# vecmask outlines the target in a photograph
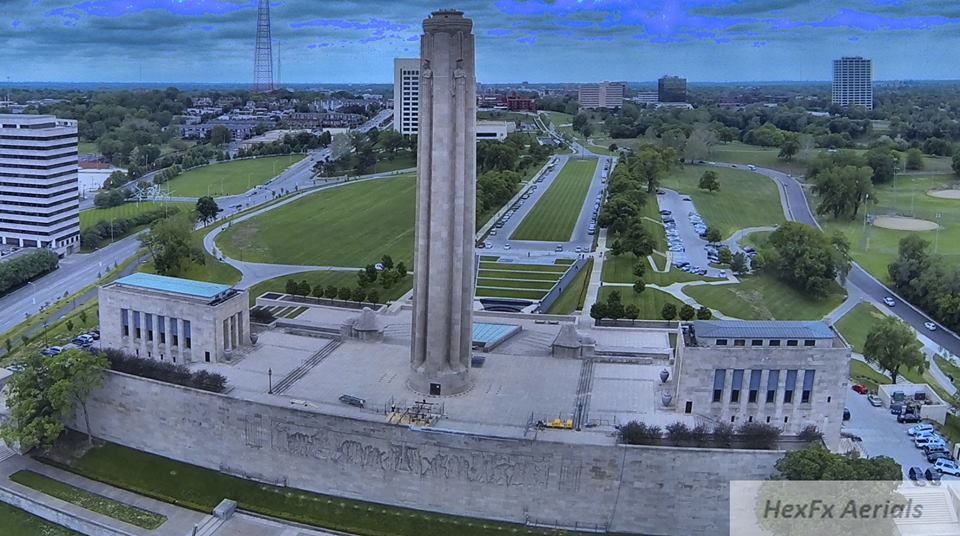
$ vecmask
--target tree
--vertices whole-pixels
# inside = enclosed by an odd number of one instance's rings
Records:
[[[159,220],[152,225],[150,231],[139,240],[148,251],[153,260],[157,273],[164,275],[176,275],[186,268],[191,261],[201,265],[206,261],[193,233],[193,222],[185,214]]]
[[[205,224],[215,219],[220,210],[220,208],[212,196],[203,196],[198,199],[196,206],[197,220]]]
[[[797,136],[792,135],[786,136],[780,147],[781,147],[778,158],[788,161],[792,161],[795,156],[801,151],[801,145]]]
[[[367,291],[366,299],[370,302],[375,304],[380,302],[380,295],[376,288],[372,288]]]
[[[661,313],[661,317],[665,320],[674,320],[677,316],[677,310],[676,306],[672,303],[666,303],[662,308]]]
[[[622,302],[622,294],[618,291],[613,291],[608,296],[606,302],[606,313],[609,318],[618,319],[623,318],[625,311]]]
[[[719,176],[714,170],[707,170],[701,175],[698,187],[701,189],[713,192],[720,190]]]
[[[647,229],[641,222],[638,221],[631,225],[625,234],[620,239],[623,249],[631,252],[638,258],[642,258],[652,254],[655,244],[655,240],[651,235]]]
[[[102,185],[102,188],[106,190],[112,190],[118,188],[127,182],[128,178],[126,173],[119,170],[117,170],[112,172]]]
[[[365,301],[367,294],[366,290],[362,288],[358,287],[352,291],[351,297],[352,301],[361,302]]]
[[[12,350],[13,344],[10,338],[6,338],[4,342],[5,347],[6,349],[7,354],[8,353]]]
[[[868,151],[865,155],[865,159],[868,166],[873,170],[872,181],[874,185],[885,184],[892,182],[896,174],[898,162],[898,158],[894,152],[884,147],[879,147]]]
[[[396,263],[396,272],[401,279],[409,274],[408,273],[407,268],[403,262],[402,261]]]
[[[820,203],[816,210],[818,214],[830,214],[835,218],[846,217],[850,219],[855,219],[861,206],[873,197],[872,169],[865,166],[855,166],[850,165],[841,167],[837,166],[816,175],[812,191],[820,197]]]
[[[696,318],[700,320],[709,320],[713,318],[713,314],[711,310],[705,306],[701,306],[697,311]]]
[[[863,349],[863,355],[867,361],[878,366],[889,374],[892,382],[896,383],[897,377],[901,368],[914,370],[918,373],[922,373],[926,364],[926,358],[921,350],[922,346],[911,328],[896,317],[885,317],[882,321],[876,322],[873,327],[867,335]]]
[[[81,309],[80,314],[79,312],[78,317],[81,323],[81,325],[85,327],[87,322],[88,317],[87,313],[85,309]]]
[[[292,279],[287,279],[285,285],[285,293],[287,294],[294,295],[298,294],[299,287],[296,281]]]
[[[907,170],[924,170],[924,165],[923,153],[920,149],[914,148],[910,148],[906,154],[906,161],[905,166]]]
[[[644,291],[646,286],[645,282],[642,278],[638,278],[635,282],[633,286],[633,290],[635,294],[640,294]]]
[[[762,252],[765,264],[765,270],[772,270],[778,277],[800,290],[816,298],[825,297],[834,284],[835,278],[840,275],[845,263],[844,252],[838,249],[828,236],[818,229],[795,222],[787,222],[771,233]]]
[[[749,265],[746,254],[742,252],[738,252],[735,254],[733,254],[731,260],[729,264],[732,271],[736,274],[741,274],[746,273],[749,269]]]
[[[646,272],[646,268],[645,264],[641,261],[634,264],[632,272],[635,277],[639,278],[643,278]]]
[[[689,321],[693,319],[696,314],[696,310],[692,306],[688,304],[684,304],[680,309],[679,314],[679,318],[684,321]]]
[[[312,288],[310,284],[305,280],[301,280],[297,286],[297,294],[303,296],[310,296],[312,292]]]
[[[952,169],[956,175],[960,176],[960,151],[958,151],[953,155],[952,162]]]
[[[603,302],[596,302],[591,306],[590,311],[590,317],[596,320],[600,320],[608,317],[607,312],[607,305]]]
[[[64,420],[72,418],[77,406],[82,410],[89,444],[92,444],[92,435],[86,401],[89,394],[99,386],[103,378],[103,372],[108,366],[106,359],[95,353],[78,350],[70,350],[46,359],[39,355],[29,355],[23,363],[24,369],[9,379],[7,405],[10,409],[10,417],[0,428],[0,435],[8,444],[19,444],[24,451],[36,448],[46,450],[52,445],[65,429]]]
[[[718,260],[720,264],[730,265],[732,263],[733,255],[732,251],[728,248],[724,247],[719,250],[718,255]]]
[[[231,131],[225,125],[215,125],[209,132],[209,144],[216,146],[221,146],[229,143],[232,139]]]
[[[723,237],[721,231],[717,228],[712,226],[707,229],[704,237],[706,241],[712,244],[716,244],[722,242]]]
[[[803,449],[790,451],[775,464],[782,479],[800,481],[900,481],[902,477],[902,467],[889,457],[860,458],[854,454],[835,454],[820,445],[813,445]]]
[[[349,301],[352,295],[353,295],[353,291],[348,287],[341,287],[338,291],[338,297],[340,300]]]
[[[677,152],[671,147],[658,148],[652,145],[642,145],[635,150],[635,156],[626,163],[632,173],[636,175],[641,182],[646,184],[648,193],[655,192],[660,182],[661,177],[667,173],[678,164]]]
[[[65,323],[65,326],[68,333],[72,334],[74,326],[73,321],[68,319]]]
[[[685,160],[693,162],[709,158],[712,152],[714,146],[717,142],[717,134],[704,123],[696,123],[686,142],[683,152]]]
[[[383,255],[381,259],[381,263],[383,270],[391,270],[395,267],[392,257],[389,255]]]
[[[332,285],[328,285],[324,291],[324,297],[328,299],[336,299],[339,294],[339,290],[336,286]]]
[[[638,318],[640,313],[639,308],[637,305],[631,303],[624,307],[624,318],[634,320]]]

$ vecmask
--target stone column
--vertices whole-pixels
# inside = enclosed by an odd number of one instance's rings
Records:
[[[424,34],[421,39],[420,111],[418,144],[417,195],[411,365],[410,387],[421,393],[452,395],[468,390],[472,339],[472,315],[475,280],[475,198],[476,166],[475,161],[476,89],[474,40],[471,20],[464,18],[461,11],[436,11],[423,22]]]

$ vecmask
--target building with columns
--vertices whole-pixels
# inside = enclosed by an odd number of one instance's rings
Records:
[[[120,350],[137,357],[183,364],[195,362],[222,362],[241,347],[250,345],[249,301],[247,292],[223,285],[141,273],[134,273],[99,288],[99,315],[102,347]]]

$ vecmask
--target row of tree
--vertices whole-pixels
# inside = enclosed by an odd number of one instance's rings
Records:
[[[380,291],[376,288],[351,287],[338,287],[334,285],[329,285],[325,287],[319,284],[312,287],[308,281],[302,280],[298,282],[292,279],[288,279],[285,284],[285,293],[296,296],[313,296],[319,298],[324,298],[333,300],[352,301],[360,303],[379,303],[381,299]]]
[[[768,450],[776,449],[782,430],[771,425],[757,422],[746,422],[735,428],[730,423],[720,422],[711,427],[701,423],[691,428],[683,422],[674,422],[663,429],[657,425],[649,425],[636,421],[631,421],[619,429],[619,438],[621,443],[632,445],[663,445],[664,443],[675,446],[727,448],[742,448]],[[814,427],[809,433],[814,437],[818,435]]]
[[[753,270],[763,269],[800,291],[815,298],[825,297],[835,285],[836,278],[845,278],[851,266],[849,251],[850,245],[845,236],[839,232],[829,237],[818,229],[796,222],[786,222],[770,235],[758,254],[750,262]]]
[[[607,296],[606,300],[597,302],[592,305],[590,311],[590,316],[596,320],[607,319],[616,320],[623,319],[634,320],[639,318],[640,314],[639,308],[634,304],[623,304],[621,291],[612,291]],[[660,312],[663,319],[668,320],[679,319],[685,321],[689,321],[695,318],[699,320],[708,320],[714,317],[711,309],[701,306],[698,310],[688,304],[684,304],[678,309],[674,303],[666,303]],[[641,279],[638,284],[634,284],[634,292],[639,294],[645,290],[641,287],[643,283]]]
[[[951,266],[940,256],[931,252],[930,243],[916,235],[910,235],[900,240],[897,260],[888,266],[888,274],[898,294],[911,303],[922,309],[942,324],[952,330],[960,330],[960,269]]]
[[[392,288],[396,283],[404,278],[408,275],[406,266],[402,261],[395,264],[391,256],[387,255],[383,255],[379,264],[379,268],[376,264],[368,264],[363,269],[359,270],[357,275],[358,283],[358,287],[369,291],[374,290],[373,286],[379,284],[383,289],[388,290]]]
[[[301,153],[328,146],[332,143],[332,136],[328,130],[319,135],[315,135],[309,132],[301,132],[294,134],[286,134],[282,140],[266,143],[259,143],[249,147],[241,147],[237,152],[236,158],[245,158],[259,156],[282,155]]]
[[[176,215],[180,213],[180,209],[175,206],[169,206],[140,213],[127,218],[116,218],[109,220],[101,220],[80,233],[81,248],[85,250],[95,250],[102,246],[104,242],[114,240],[125,237],[132,230],[138,227],[149,224],[167,217]]]
[[[0,297],[34,279],[57,269],[59,262],[59,256],[54,252],[47,249],[41,249],[19,255],[0,263]]]

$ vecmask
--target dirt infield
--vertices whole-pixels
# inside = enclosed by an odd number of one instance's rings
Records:
[[[878,216],[873,221],[873,225],[877,227],[895,230],[920,231],[929,231],[937,229],[937,224],[931,221],[906,217],[892,216]]]
[[[955,200],[960,200],[960,189],[946,189],[942,190],[931,190],[927,192],[927,195],[937,198]]]

